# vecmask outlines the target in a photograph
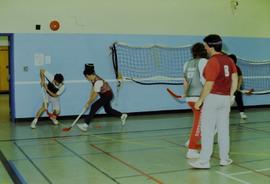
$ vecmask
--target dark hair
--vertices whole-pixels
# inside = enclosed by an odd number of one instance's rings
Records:
[[[237,59],[236,55],[232,54],[228,55],[234,62],[236,64],[237,63]]]
[[[207,36],[202,40],[210,47],[212,47],[216,50],[214,51],[221,52],[222,50],[222,40],[220,36],[216,34],[211,34]]]
[[[196,43],[192,46],[191,50],[192,52],[193,58],[206,58],[208,57],[207,52],[203,44],[204,43],[198,43],[200,42]]]
[[[58,73],[54,75],[54,80],[58,82],[58,83],[62,83],[64,80],[64,78],[62,74]]]
[[[84,75],[90,75],[95,74],[94,64],[90,63],[86,64],[85,63],[85,68],[83,72]]]
[[[95,74],[95,71],[93,70],[85,69],[83,72],[84,75],[90,75]]]

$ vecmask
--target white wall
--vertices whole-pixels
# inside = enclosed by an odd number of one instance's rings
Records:
[[[224,36],[257,37],[270,37],[270,23],[269,25],[270,13],[269,9],[270,5],[270,0],[239,0],[239,4],[236,10],[232,11],[231,4],[231,0],[133,0],[56,0],[0,0],[0,32],[9,33],[44,33],[51,32],[49,28],[49,24],[51,20],[56,19],[60,21],[61,25],[59,32],[66,33],[102,33],[125,34],[154,34],[177,35],[205,35],[211,33],[218,33]],[[35,30],[35,24],[41,24],[43,30],[37,31]]]

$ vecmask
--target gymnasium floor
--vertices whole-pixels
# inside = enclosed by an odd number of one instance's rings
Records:
[[[49,120],[40,122],[35,130],[29,128],[30,122],[20,123],[14,125],[9,123],[7,115],[8,111],[3,104],[8,101],[6,95],[0,95],[0,149],[17,171],[17,173],[25,183],[34,184],[116,184],[216,184],[270,184],[270,108],[247,109],[248,120],[240,121],[238,112],[234,110],[231,115],[231,157],[234,161],[232,165],[225,167],[219,167],[217,144],[212,158],[210,170],[195,170],[190,168],[185,157],[186,150],[184,144],[188,137],[192,121],[191,113],[187,112],[171,114],[132,116],[128,118],[126,126],[121,127],[119,118],[98,118],[94,120],[90,131],[82,134],[76,126],[69,133],[61,132],[62,128],[68,126],[73,120],[65,120],[61,126],[54,126]],[[2,164],[0,164],[0,184],[7,184],[12,182]]]

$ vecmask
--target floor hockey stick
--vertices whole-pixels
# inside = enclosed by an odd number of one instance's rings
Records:
[[[254,91],[254,89],[250,89],[248,90],[240,90],[241,93],[248,95],[252,95]]]
[[[241,93],[248,95],[261,95],[270,94],[270,90],[265,90],[257,91],[253,89],[249,89],[251,90],[241,90]]]
[[[183,98],[183,96],[179,95],[178,95],[171,90],[171,89],[168,88],[166,89],[168,93],[174,97],[180,99],[178,98]]]
[[[48,100],[46,96],[46,93],[44,87],[42,87],[42,95],[43,99],[44,107],[47,113],[48,109],[47,104],[48,104]]]
[[[81,112],[69,127],[66,127],[61,130],[66,132],[69,131],[70,131],[73,126],[77,123],[81,116],[85,113],[86,109],[84,107],[83,110]]]

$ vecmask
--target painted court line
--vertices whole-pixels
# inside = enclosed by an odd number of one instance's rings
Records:
[[[232,176],[221,172],[219,171],[217,171],[215,172],[225,177],[233,180],[243,184],[252,184],[250,183],[245,181]]]
[[[249,156],[264,157],[270,157],[270,153],[249,153],[243,152],[245,153],[241,152],[230,152],[230,154],[235,155],[245,155]]]
[[[53,184],[51,180],[47,177],[45,173],[43,172],[42,171],[34,162],[26,153],[15,141],[14,144],[21,152],[33,166],[43,177],[49,184]]]
[[[10,166],[11,166],[18,177],[20,178],[21,184],[27,184],[26,180],[24,178],[18,170],[15,165],[12,161],[9,161]]]
[[[112,141],[122,143],[124,143],[136,145],[138,145],[145,146],[150,147],[148,146],[158,148],[162,148],[165,146],[154,144],[150,144],[141,142],[142,140],[137,139],[139,138],[135,138],[135,141],[126,140],[122,140],[108,137],[106,137],[98,135],[89,135],[91,136],[95,136],[93,137],[99,138],[106,141]],[[158,137],[161,139],[166,139],[163,137]]]
[[[252,171],[242,171],[244,172],[241,172],[231,173],[227,175],[233,176],[246,174],[253,173]],[[269,171],[270,169],[270,168],[265,168],[263,169],[259,169],[255,170],[256,172]]]
[[[259,172],[262,171],[267,171],[265,170],[269,168],[267,168],[262,170],[254,170],[247,167],[242,166],[235,162],[233,162],[233,164],[239,167],[249,170],[249,171],[246,172],[250,173],[254,173],[261,174],[261,175],[269,177],[270,176],[263,173]],[[232,175],[231,177],[231,174],[220,173],[218,174],[223,174],[227,176],[225,177],[230,177],[238,180],[238,179],[233,177]],[[177,145],[179,145],[175,143],[167,140],[164,141],[166,141],[173,144]],[[218,158],[213,155],[213,158],[218,159]],[[217,170],[216,172],[218,172]],[[269,169],[270,171],[270,168]]]
[[[123,160],[122,160],[108,152],[105,151],[93,144],[90,144],[91,147],[95,148],[95,149],[100,151],[110,157],[120,162],[130,168],[136,171],[142,175],[153,181],[158,184],[163,184],[163,182],[155,178],[141,170],[135,167],[128,163]]]
[[[109,178],[113,181],[118,184],[120,184],[117,180],[108,174],[104,171],[100,169],[95,165],[86,159],[82,157],[84,156],[79,155],[76,151],[74,151],[64,144],[59,141],[55,140],[58,144],[64,147],[64,148],[72,153],[80,159],[86,163],[94,168],[105,176]]]
[[[11,163],[13,162],[8,161],[4,154],[3,154],[1,150],[0,151],[0,163],[2,163],[4,168],[6,169],[6,171],[10,177],[14,184],[26,184],[25,180],[24,179],[21,175],[17,170],[15,166]]]
[[[107,135],[130,134],[142,133],[151,132],[159,132],[168,131],[183,130],[191,128],[192,127],[177,127],[173,128],[164,129],[146,130],[142,130],[130,131],[124,132],[120,131],[110,132],[106,132],[91,134],[83,134],[69,135],[67,132],[67,135],[52,136],[46,137],[33,137],[25,138],[15,139],[17,138],[11,139],[0,139],[0,142],[12,142],[28,140],[37,140],[48,139],[65,138],[80,137],[84,137],[94,135]]]
[[[249,130],[253,130],[259,132],[270,133],[270,131],[258,129],[256,128],[249,127],[242,125],[240,126],[242,127]]]

